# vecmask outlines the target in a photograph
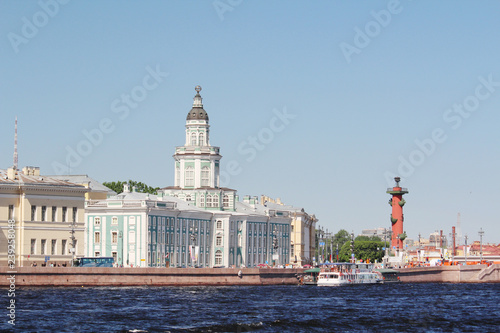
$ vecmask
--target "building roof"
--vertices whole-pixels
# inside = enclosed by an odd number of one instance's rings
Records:
[[[186,120],[204,120],[208,122],[209,118],[207,112],[203,109],[202,98],[200,94],[198,93],[202,90],[200,86],[196,86],[195,89],[197,93],[196,94],[194,98],[193,106],[189,113],[188,114]]]
[[[207,212],[206,210],[196,207],[195,205],[175,197],[168,196],[162,197],[155,195],[147,193],[135,192],[123,192],[119,194],[110,197],[106,200],[112,201],[117,200],[122,201],[146,201],[169,202],[174,203],[176,208],[179,210],[185,210]],[[106,201],[105,199],[100,202]]]
[[[208,121],[209,119],[207,112],[201,107],[193,107],[189,112],[187,116],[186,120],[204,120]],[[199,96],[199,94],[196,95]]]
[[[88,185],[92,192],[103,192],[109,195],[116,195],[116,192],[110,189],[87,175],[53,175],[47,176],[52,178],[66,181],[78,184],[88,184]]]
[[[197,188],[182,188],[178,186],[169,186],[159,189],[162,190],[173,190],[184,191],[187,193],[190,191],[210,190],[212,191],[214,190],[219,191],[217,190],[228,191],[232,191],[236,192],[236,190],[234,189],[227,188],[223,187],[219,187],[219,188],[205,186]]]
[[[8,175],[8,171],[4,169],[0,169],[0,185],[27,186],[46,186],[63,187],[79,189],[85,189],[85,187],[65,180],[58,179],[53,177],[40,175],[28,175],[18,170],[15,173],[15,179],[9,179]]]

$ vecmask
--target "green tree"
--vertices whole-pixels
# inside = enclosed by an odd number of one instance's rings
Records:
[[[350,241],[350,234],[344,229],[340,229],[333,237],[333,244],[335,249],[338,244],[339,248],[340,249],[346,242]]]
[[[384,255],[383,247],[385,242],[360,240],[356,239],[354,242],[354,252],[356,260],[361,260],[365,261],[369,258],[370,262],[381,261]],[[339,252],[339,261],[346,262],[350,260],[351,256],[350,241],[344,244]]]
[[[370,236],[360,235],[355,238],[355,241],[370,241],[381,242],[382,240],[377,236]]]
[[[135,185],[137,192],[144,193],[156,194],[157,192],[160,188],[158,187],[152,187],[145,184],[144,183],[131,180],[127,181],[129,182],[116,181],[110,182],[103,182],[103,185],[114,191],[118,194],[122,193],[125,184],[128,184],[131,190]]]

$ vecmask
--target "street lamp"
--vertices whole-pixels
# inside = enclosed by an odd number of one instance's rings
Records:
[[[189,231],[190,229],[190,238],[193,244],[193,246],[191,252],[191,264],[193,268],[196,260],[196,254],[195,256],[196,248],[196,243],[197,237],[196,237],[198,230],[198,228],[192,225],[191,224]]]
[[[480,230],[478,233],[480,237],[480,263],[482,263],[483,259],[483,253],[482,242],[482,238],[484,234],[484,232],[481,227]]]
[[[120,261],[121,261],[121,265],[124,266],[123,263],[124,265],[123,259],[124,255],[123,254],[123,232],[121,231],[119,231],[119,237],[121,245],[121,255],[120,253],[121,257],[117,260]]]
[[[464,254],[465,258],[465,265],[467,265],[467,245],[468,235],[465,235],[464,239],[465,238]]]

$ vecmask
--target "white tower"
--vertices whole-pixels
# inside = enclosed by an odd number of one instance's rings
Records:
[[[236,191],[232,189],[220,187],[220,161],[222,157],[219,152],[221,148],[210,145],[209,136],[209,118],[207,112],[203,109],[202,98],[200,94],[201,89],[200,85],[195,87],[196,93],[192,107],[187,116],[186,120],[185,145],[176,147],[174,156],[175,164],[175,179],[174,186],[162,188],[161,191],[164,195],[173,196],[195,205],[200,208],[211,210],[235,211]]]
[[[192,108],[189,112],[186,119],[186,138],[184,146],[176,147],[176,151],[174,156],[175,162],[175,186],[184,189],[211,188],[219,188],[219,164],[222,157],[219,153],[220,148],[211,146],[209,142],[209,116],[203,108],[202,99],[200,93],[201,89],[200,85],[195,87],[196,92]]]

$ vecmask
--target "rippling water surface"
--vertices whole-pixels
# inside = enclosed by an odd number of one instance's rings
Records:
[[[39,332],[248,332],[487,332],[500,332],[500,284],[390,284],[384,285],[366,285],[339,287],[291,286],[229,287],[132,287],[128,288],[110,287],[88,288],[22,288],[16,292],[16,330]],[[7,330],[13,327],[7,323],[8,290],[2,289],[0,299],[4,313],[0,329]]]

